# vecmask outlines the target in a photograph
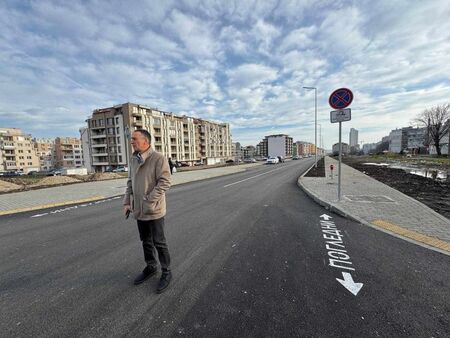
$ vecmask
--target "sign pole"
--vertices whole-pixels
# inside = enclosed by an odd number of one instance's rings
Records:
[[[338,201],[342,200],[341,199],[341,170],[342,152],[342,141],[341,143],[342,130],[341,125],[342,127],[342,122],[339,122],[339,155],[338,174]]]

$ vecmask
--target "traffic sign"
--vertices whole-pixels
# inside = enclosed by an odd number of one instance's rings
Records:
[[[351,90],[346,88],[340,88],[336,90],[330,95],[329,99],[329,103],[332,108],[337,109],[342,109],[348,107],[351,103],[353,99],[353,94]]]
[[[351,120],[351,109],[349,108],[345,108],[347,109],[343,109],[332,111],[330,113],[330,119],[331,123],[333,123],[349,121]]]

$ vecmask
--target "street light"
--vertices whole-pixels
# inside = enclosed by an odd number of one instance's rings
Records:
[[[323,145],[322,140],[321,125],[322,124],[318,124],[319,128],[319,143],[320,155],[322,155],[322,151]]]
[[[304,86],[303,88],[309,90],[314,90],[315,92],[315,166],[317,169],[317,88],[315,87],[308,87]]]

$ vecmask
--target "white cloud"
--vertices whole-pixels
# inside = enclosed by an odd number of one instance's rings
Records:
[[[92,109],[129,101],[133,101],[170,111],[189,114],[231,123],[238,137],[255,143],[270,131],[289,132],[296,139],[312,140],[314,102],[312,93],[301,89],[305,85],[318,87],[319,120],[328,146],[336,139],[336,127],[329,123],[328,95],[337,87],[350,87],[355,93],[352,122],[343,127],[360,129],[360,140],[375,141],[395,127],[407,126],[412,116],[433,105],[447,102],[450,83],[450,2],[443,0],[421,2],[397,1],[358,2],[314,1],[166,1],[159,3],[145,1],[136,6],[124,1],[98,2],[57,2],[44,0],[17,5],[13,2],[0,4],[0,14],[3,19],[0,34],[0,126],[16,124],[29,127],[40,136],[50,136],[55,129],[77,130]]]

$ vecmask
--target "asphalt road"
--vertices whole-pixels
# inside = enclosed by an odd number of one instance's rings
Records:
[[[167,195],[168,209],[166,232],[172,257],[174,278],[171,287],[161,295],[154,294],[159,278],[155,277],[139,286],[133,286],[133,278],[145,267],[135,221],[123,219],[120,199],[112,199],[94,204],[0,217],[0,337],[98,337],[122,336],[259,337],[448,337],[450,325],[450,258],[330,213],[309,199],[296,185],[297,177],[313,163],[312,158],[275,165],[256,167],[246,172],[173,187]]]

